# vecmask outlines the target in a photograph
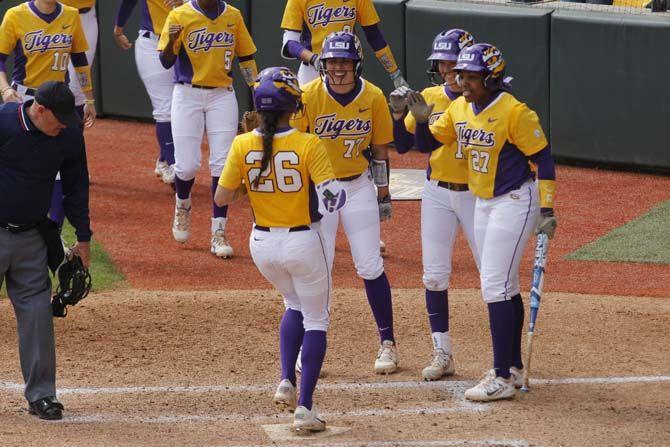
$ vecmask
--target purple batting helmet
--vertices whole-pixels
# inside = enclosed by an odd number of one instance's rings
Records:
[[[254,91],[253,95],[254,105],[257,111],[269,111],[274,112],[285,111],[294,112],[300,109],[302,105],[301,100],[302,90],[300,89],[298,80],[295,74],[289,69],[285,67],[270,67],[261,71],[257,77],[254,86]]]
[[[426,59],[432,63],[427,71],[430,81],[435,85],[441,85],[444,81],[439,72],[439,61],[443,60],[450,61],[457,61],[459,53],[465,48],[472,46],[475,42],[474,38],[470,32],[456,28],[447,30],[441,32],[434,38],[432,46],[432,54]]]
[[[497,90],[504,87],[503,83],[505,76],[505,62],[501,52],[493,45],[486,43],[479,43],[465,49],[460,53],[454,70],[459,71],[469,71],[482,73],[484,76],[484,87],[490,90]]]
[[[342,31],[338,31],[330,34],[324,39],[320,56],[321,65],[320,72],[325,73],[326,69],[325,61],[328,59],[339,58],[350,59],[354,61],[354,72],[356,77],[360,76],[362,72],[363,51],[358,37],[353,33]]]

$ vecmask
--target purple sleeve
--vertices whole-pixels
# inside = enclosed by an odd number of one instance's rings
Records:
[[[428,123],[418,123],[417,121],[414,137],[414,141],[416,146],[420,152],[425,153],[430,153],[443,145],[440,142],[436,140],[430,131]]]
[[[162,50],[159,54],[159,59],[162,65],[165,69],[169,69],[175,64],[176,58],[176,56],[174,59],[170,60],[164,57],[164,53]]]
[[[5,72],[6,72],[6,61],[8,57],[8,55],[3,53],[0,53],[0,71]]]
[[[543,180],[555,180],[555,166],[553,158],[551,154],[551,148],[548,144],[544,149],[530,156],[530,160],[537,165],[538,173],[538,179]]]
[[[81,53],[72,53],[71,56],[71,60],[74,67],[81,67],[86,66],[88,65],[88,61],[85,53],[83,52],[79,52]]]
[[[122,0],[119,6],[117,13],[116,20],[115,24],[120,27],[124,27],[128,19],[132,13],[137,3],[137,0]]]
[[[375,52],[380,50],[388,45],[384,38],[382,33],[377,24],[362,27],[367,40],[371,47]]]
[[[300,56],[301,52],[307,48],[301,44],[302,43],[293,40],[289,40],[286,45],[285,50],[286,48],[286,54],[290,57],[300,60]]]
[[[414,143],[414,137],[406,128],[403,117],[398,120],[393,119],[393,132],[395,144],[396,149],[399,154],[403,154],[411,150]]]
[[[255,59],[253,53],[252,55],[242,56],[238,58],[238,63],[244,62],[247,61]]]

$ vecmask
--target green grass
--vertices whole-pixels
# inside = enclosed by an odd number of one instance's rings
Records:
[[[123,275],[111,260],[100,244],[94,238],[91,244],[91,260],[90,271],[92,278],[92,291],[102,291],[122,286],[125,279]],[[76,239],[73,227],[66,222],[63,229],[63,236],[69,244],[73,244]],[[4,281],[0,292],[0,296],[7,297]],[[52,277],[54,291],[58,284],[58,277]]]
[[[629,262],[664,264],[670,264],[670,240],[668,226],[670,222],[670,201],[666,201],[652,209],[643,216],[629,222],[597,240],[582,247],[569,255],[566,259],[575,260]]]

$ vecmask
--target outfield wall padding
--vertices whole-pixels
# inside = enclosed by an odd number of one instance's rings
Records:
[[[526,103],[539,114],[545,132],[549,135],[549,35],[551,10],[526,7],[487,5],[429,0],[412,0],[407,3],[406,22],[406,60],[408,80],[413,88],[419,89],[429,85],[426,69],[430,66],[426,60],[430,52],[433,39],[440,31],[452,28],[462,28],[471,32],[479,43],[488,42],[494,44],[502,51],[507,63],[507,76],[514,76],[512,92],[519,100]]]

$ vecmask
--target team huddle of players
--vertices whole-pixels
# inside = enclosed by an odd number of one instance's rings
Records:
[[[301,61],[297,75],[282,67],[270,67],[258,74],[254,57],[256,49],[239,10],[221,0],[141,0],[143,14],[135,51],[138,70],[151,99],[160,151],[154,172],[166,183],[173,183],[176,193],[172,232],[176,241],[187,242],[191,232],[191,191],[200,162],[203,132],[208,136],[212,195],[211,253],[228,259],[234,252],[225,234],[229,204],[246,193],[256,222],[249,241],[252,258],[262,274],[281,292],[286,307],[280,323],[281,380],[273,399],[279,408],[294,411],[294,428],[301,433],[326,429],[311,401],[325,356],[337,228],[341,223],[379,331],[380,347],[374,362],[375,373],[392,374],[398,366],[390,285],[380,252],[380,222],[391,217],[388,153],[393,142],[399,154],[415,149],[430,155],[421,208],[421,231],[426,303],[433,343],[432,359],[421,375],[428,381],[455,374],[449,326],[448,290],[453,247],[459,226],[463,229],[480,273],[482,295],[488,308],[493,347],[493,368],[464,395],[469,400],[488,401],[513,397],[522,377],[521,342],[524,312],[519,283],[519,262],[532,232],[543,232],[552,237],[557,224],[552,209],[555,192],[553,158],[536,114],[510,93],[503,55],[494,45],[479,43],[464,29],[445,30],[435,37],[428,60],[432,86],[418,93],[406,83],[378,26],[379,18],[371,0],[288,0],[281,26],[285,33],[280,51],[284,57]],[[79,84],[89,125],[94,117],[86,39],[97,39],[97,31],[86,33],[85,14],[95,14],[94,1],[67,1],[74,9],[52,0],[33,0],[9,10],[2,22],[0,42],[0,91],[4,100],[25,100],[44,80],[66,80]],[[253,88],[254,107],[261,119],[258,129],[237,136],[238,105],[230,74],[236,57],[247,85]],[[387,99],[379,88],[362,78],[363,54],[359,40],[351,31],[357,22],[396,87]],[[121,49],[132,48],[123,28],[138,0],[121,0],[113,34]],[[11,86],[6,79],[4,62],[13,50],[15,63]],[[56,189],[51,215],[56,218],[59,193]]]

